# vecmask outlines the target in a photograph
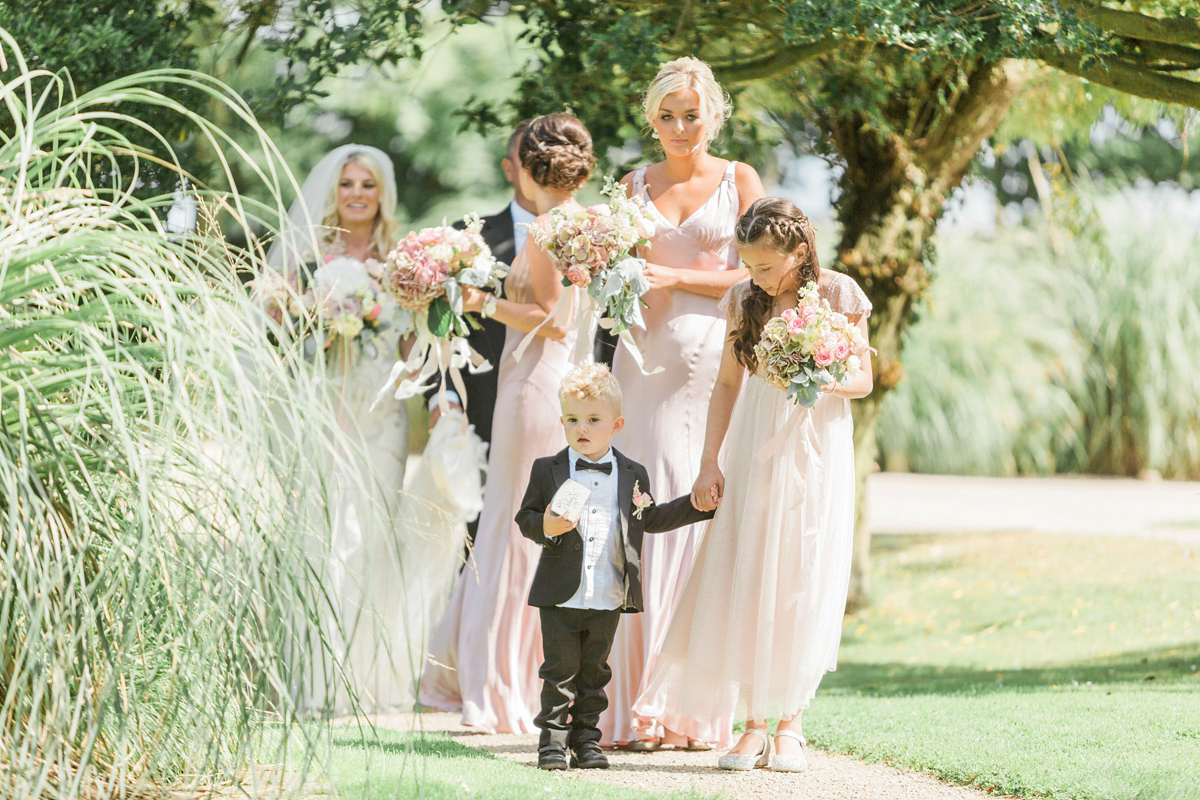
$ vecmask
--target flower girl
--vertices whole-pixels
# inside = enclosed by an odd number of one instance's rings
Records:
[[[785,772],[805,769],[800,719],[825,672],[834,669],[848,587],[853,539],[855,475],[849,400],[865,396],[873,388],[865,325],[872,305],[851,277],[818,267],[813,228],[802,212],[787,200],[766,197],[754,203],[736,224],[736,242],[749,278],[732,286],[723,303],[728,320],[721,366],[710,402],[700,472],[692,492],[697,508],[719,508],[702,543],[648,686],[633,707],[641,727],[649,731],[659,724],[693,738],[736,697],[746,706],[746,734],[718,764],[726,769],[768,766]],[[785,356],[769,333],[782,325],[790,326],[806,352],[798,357],[790,348]],[[780,718],[773,749],[765,731],[768,715]]]

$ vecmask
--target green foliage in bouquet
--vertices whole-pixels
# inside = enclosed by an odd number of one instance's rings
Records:
[[[203,94],[253,130],[253,118],[238,98],[203,75],[167,70],[123,78],[75,97],[63,74],[29,68],[11,35],[0,34],[0,266],[0,656],[0,796],[28,798],[122,797],[169,791],[195,793],[238,783],[250,793],[304,783],[313,743],[291,750],[300,684],[340,677],[322,673],[336,619],[312,577],[322,555],[320,512],[303,501],[320,483],[316,460],[335,457],[315,432],[331,420],[298,353],[279,355],[268,343],[260,313],[235,276],[237,266],[255,268],[260,250],[232,253],[219,233],[217,214],[246,225],[251,214],[240,195],[199,192],[200,231],[171,236],[162,223],[170,196],[143,199],[133,193],[149,155],[120,132],[133,126],[157,140],[156,152],[172,153],[168,140],[141,122],[140,112],[177,117],[208,142],[227,176],[229,136],[154,86]],[[257,174],[277,199],[288,170],[268,138],[259,137],[267,166]],[[170,156],[155,163],[160,172],[186,173]]]

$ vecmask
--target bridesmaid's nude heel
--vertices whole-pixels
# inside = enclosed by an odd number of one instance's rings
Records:
[[[771,760],[769,768],[773,771],[784,772],[800,772],[807,769],[807,760],[802,751],[800,755],[781,755],[777,753]],[[791,738],[798,742],[802,749],[808,743],[804,737],[790,730],[777,731],[774,736]]]
[[[720,757],[717,765],[721,769],[747,771],[759,767],[766,767],[770,761],[770,741],[764,729],[748,728],[746,732],[755,734],[760,737],[763,743],[763,750],[759,755],[739,754],[727,754]]]

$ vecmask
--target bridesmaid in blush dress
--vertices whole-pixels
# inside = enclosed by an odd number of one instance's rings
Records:
[[[622,451],[648,468],[653,486],[664,498],[689,492],[700,465],[706,408],[716,379],[725,327],[717,301],[735,281],[745,277],[733,241],[734,226],[741,213],[764,192],[754,168],[708,154],[707,145],[717,134],[728,111],[725,96],[706,64],[694,58],[681,58],[664,64],[645,94],[645,117],[664,151],[665,159],[625,176],[627,191],[646,200],[658,229],[644,255],[652,289],[645,296],[645,330],[633,329],[633,335],[649,367],[663,367],[661,372],[646,376],[619,347],[613,366],[632,413],[615,443]],[[605,743],[644,751],[662,744],[699,748],[729,745],[734,707],[691,742],[658,724],[644,734],[635,731],[631,707],[643,692],[704,527],[695,525],[646,540],[642,549],[645,613],[623,616],[610,658],[609,707],[600,721]]]
[[[538,609],[526,604],[541,548],[523,536],[514,521],[534,459],[562,449],[558,387],[569,366],[573,340],[560,320],[546,321],[564,288],[547,254],[530,238],[514,262],[492,317],[508,326],[499,372],[484,503],[472,553],[460,576],[450,602],[430,641],[430,652],[418,696],[422,705],[446,711],[462,710],[462,723],[490,733],[531,733],[540,704],[539,667],[543,659]],[[531,121],[518,146],[521,191],[535,202],[539,215],[536,226],[555,208],[578,209],[573,193],[587,181],[594,163],[590,135],[580,121],[568,114],[551,114]],[[486,295],[478,290],[463,286],[465,309],[480,312]],[[536,336],[518,360],[513,353],[528,333],[536,330]]]
[[[866,336],[871,303],[851,277],[818,267],[813,230],[806,217],[786,199],[768,198],[756,202],[737,224],[738,246],[750,278],[733,286],[726,302],[729,330],[708,412],[702,465],[691,494],[694,506],[717,511],[702,539],[644,696],[654,698],[654,703],[637,702],[635,711],[647,725],[657,722],[693,737],[726,714],[734,697],[746,706],[746,734],[717,764],[724,769],[746,770],[769,764],[775,770],[793,772],[806,768],[800,722],[825,672],[835,668],[849,579],[853,536],[855,481],[853,430],[849,400],[867,395],[873,386],[869,355],[861,353],[862,370],[844,384],[827,386],[812,409],[799,407],[761,376],[754,348],[767,321],[798,304],[798,288],[816,282],[821,296]],[[773,749],[765,731],[768,715],[780,718]]]

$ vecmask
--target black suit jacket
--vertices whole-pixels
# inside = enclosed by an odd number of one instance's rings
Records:
[[[495,320],[477,315],[476,319],[481,322],[482,329],[472,330],[467,339],[472,348],[492,363],[492,369],[484,373],[472,374],[466,370],[462,371],[463,384],[467,393],[466,412],[468,420],[482,440],[490,443],[493,417],[497,391],[497,378],[506,335],[506,326]],[[510,265],[515,257],[514,223],[509,206],[505,207],[501,212],[482,219],[481,235],[497,260]],[[426,397],[430,397],[438,391],[436,387],[426,392]],[[455,223],[455,227],[462,228],[462,221]]]
[[[558,488],[570,477],[569,452],[566,447],[556,455],[537,459],[533,465],[528,486],[516,519],[522,534],[544,548],[534,578],[529,598],[530,606],[553,607],[569,600],[580,587],[583,565],[582,537],[575,528],[558,537],[546,537],[543,532],[543,515]],[[634,515],[633,492],[635,481],[643,493],[650,493],[651,488],[646,468],[613,449],[617,473],[617,493],[624,556],[626,596],[622,612],[638,612],[642,610],[641,566],[640,555],[644,533],[658,533],[711,518],[715,512],[698,511],[692,505],[688,494],[663,504],[653,504],[643,510],[640,518]]]

